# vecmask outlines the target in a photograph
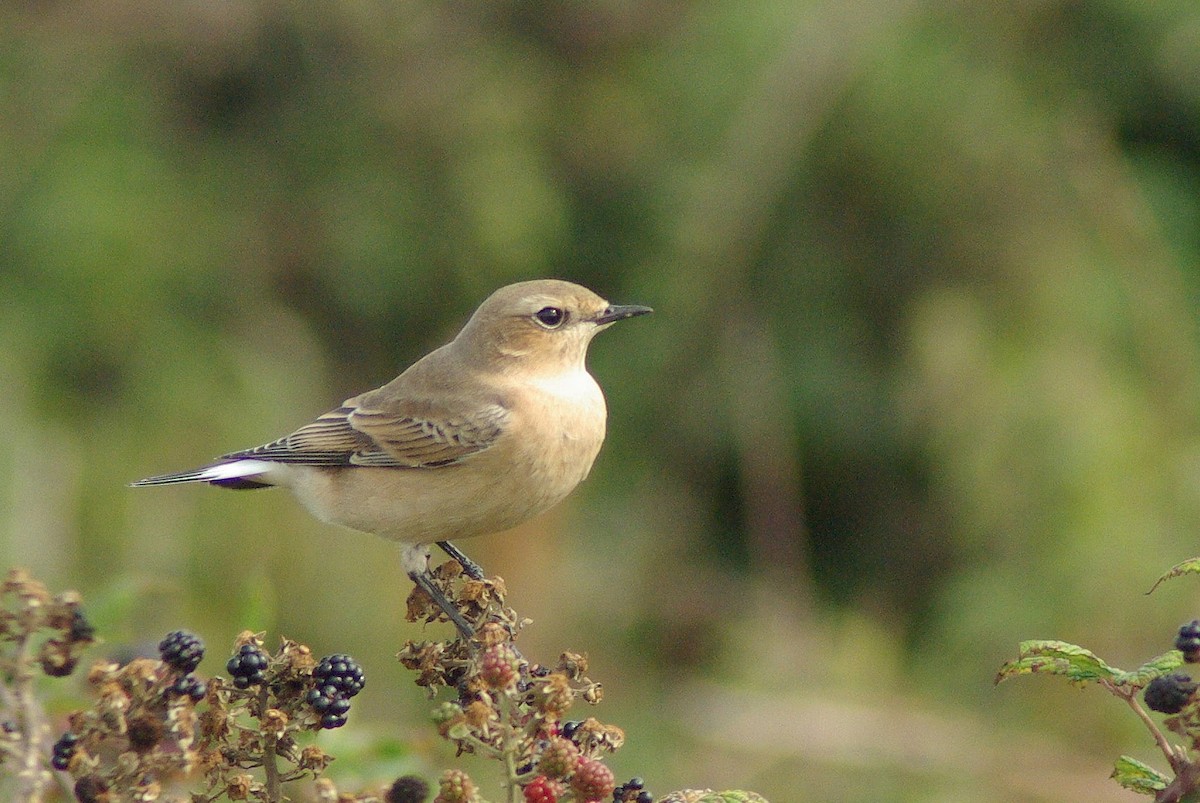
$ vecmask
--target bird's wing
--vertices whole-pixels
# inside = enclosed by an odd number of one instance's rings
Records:
[[[489,447],[502,432],[509,416],[507,409],[500,404],[490,404],[468,415],[441,414],[427,407],[419,415],[358,405],[353,398],[342,406],[321,416],[311,423],[276,441],[251,449],[224,455],[222,459],[254,458],[276,462],[323,466],[434,467],[452,464]]]

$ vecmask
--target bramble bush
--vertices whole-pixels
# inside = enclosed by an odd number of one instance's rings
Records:
[[[101,659],[86,674],[93,703],[67,716],[65,729],[55,734],[33,684],[39,671],[56,678],[71,674],[95,636],[74,591],[53,595],[24,569],[10,569],[0,587],[0,683],[2,780],[17,801],[42,801],[61,789],[82,803],[251,801],[281,803],[286,789],[324,803],[424,803],[433,792],[433,803],[486,803],[480,784],[459,769],[444,770],[434,789],[420,776],[403,776],[384,788],[354,793],[339,790],[325,771],[334,758],[317,744],[319,731],[346,726],[353,698],[366,684],[366,673],[353,658],[340,652],[317,659],[309,647],[283,637],[272,651],[261,633],[243,632],[235,638],[225,677],[200,678],[194,673],[206,650],[201,638],[182,629],[166,635],[158,645],[158,657],[138,657],[123,664]],[[585,656],[564,651],[554,663],[531,662],[516,648],[516,637],[530,622],[506,606],[503,580],[467,578],[455,560],[433,570],[432,580],[473,627],[474,637],[405,642],[397,657],[436,704],[431,718],[439,734],[463,753],[479,754],[498,763],[503,801],[515,803],[766,803],[758,794],[740,791],[682,790],[656,798],[639,777],[619,783],[603,760],[623,744],[624,731],[591,717],[568,719],[575,704],[599,705],[603,686],[589,678]],[[447,618],[425,593],[415,588],[408,601],[408,620],[431,622]]]
[[[1155,803],[1171,803],[1200,800],[1200,696],[1196,693],[1200,685],[1188,675],[1174,671],[1189,663],[1200,663],[1200,620],[1193,620],[1180,627],[1175,639],[1175,648],[1150,660],[1132,671],[1125,671],[1111,666],[1090,651],[1078,645],[1056,640],[1034,640],[1021,642],[1017,659],[1004,663],[996,677],[996,684],[1020,675],[1045,674],[1060,676],[1079,686],[1095,683],[1125,703],[1146,727],[1170,769],[1169,775],[1133,757],[1123,755],[1117,759],[1112,776],[1121,786],[1136,792],[1154,796]],[[1193,558],[1174,567],[1157,580],[1148,593],[1152,593],[1162,582],[1188,574],[1200,574],[1200,558]],[[1162,725],[1181,741],[1173,742],[1147,711],[1146,707],[1167,716]]]

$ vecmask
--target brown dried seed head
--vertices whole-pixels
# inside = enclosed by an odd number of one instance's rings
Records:
[[[554,716],[558,716],[566,712],[570,707],[573,701],[574,693],[566,676],[560,672],[553,672],[544,679],[540,686],[540,692],[535,699],[535,705],[544,713]]]
[[[333,759],[333,757],[324,752],[321,748],[315,745],[308,745],[301,752],[298,764],[299,769],[311,770],[319,773],[323,771]]]
[[[497,718],[491,706],[481,700],[477,700],[464,707],[464,715],[467,722],[474,730],[482,729],[488,721]]]
[[[475,638],[486,648],[511,640],[508,631],[500,624],[493,622],[488,622],[478,629]]]
[[[246,774],[238,774],[229,779],[226,786],[226,793],[231,800],[245,800],[249,798],[253,781],[252,775]]]
[[[261,720],[262,730],[263,733],[273,733],[276,738],[280,738],[284,735],[289,719],[288,715],[279,709],[271,708],[264,713]]]
[[[586,673],[588,668],[588,661],[585,655],[569,652],[565,652],[561,654],[559,663],[557,668],[568,676],[571,680],[576,681],[580,680]]]

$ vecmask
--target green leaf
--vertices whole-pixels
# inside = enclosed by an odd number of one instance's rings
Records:
[[[1038,673],[1060,675],[1075,683],[1104,680],[1119,684],[1129,674],[1109,666],[1092,652],[1080,646],[1057,640],[1029,640],[1019,644],[1019,656],[1016,660],[1007,662],[1000,669],[995,679],[996,684],[1015,676]]]
[[[1187,560],[1180,563],[1173,567],[1157,579],[1153,585],[1145,594],[1150,594],[1154,592],[1160,584],[1167,580],[1173,579],[1186,574],[1200,574],[1200,557]]]
[[[1143,794],[1152,795],[1165,788],[1169,784],[1169,779],[1150,766],[1138,760],[1128,756],[1121,756],[1117,761],[1113,772],[1111,776],[1124,788]]]
[[[1178,650],[1171,650],[1145,663],[1137,669],[1127,673],[1120,673],[1119,683],[1135,686],[1139,688],[1144,686],[1157,677],[1170,673],[1184,664],[1183,654]]]

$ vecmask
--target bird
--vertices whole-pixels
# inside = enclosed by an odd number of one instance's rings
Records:
[[[587,477],[605,437],[607,410],[602,390],[586,368],[587,349],[594,335],[619,321],[653,312],[649,306],[612,304],[582,285],[555,279],[541,279],[502,286],[483,301],[452,341],[426,354],[387,384],[353,397],[290,434],[263,445],[226,454],[196,469],[153,476],[130,483],[134,487],[203,483],[227,489],[288,488],[304,507],[321,521],[399,541],[403,570],[446,614],[464,637],[470,638],[471,625],[431,582],[428,570],[430,546],[436,544],[461,563],[470,577],[482,578],[482,571],[453,544],[453,540],[505,531],[556,505]]]

